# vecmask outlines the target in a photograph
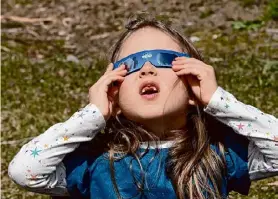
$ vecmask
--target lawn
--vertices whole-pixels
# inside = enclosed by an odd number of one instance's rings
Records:
[[[143,8],[151,12],[160,14],[160,18],[171,21],[182,29],[183,33],[188,36],[202,53],[207,63],[215,68],[219,85],[236,96],[241,101],[256,107],[267,113],[278,116],[278,50],[277,1],[230,1],[228,8],[225,1],[198,1],[184,4],[177,1],[170,1],[157,8],[158,1],[81,1],[72,1],[68,4],[63,1],[42,1],[34,2],[26,0],[2,2],[2,16],[18,16],[22,18],[4,18],[1,23],[2,27],[1,40],[1,73],[2,94],[1,107],[2,132],[1,147],[1,179],[2,185],[1,198],[10,199],[45,199],[50,197],[25,191],[17,186],[8,178],[7,173],[8,164],[24,143],[28,142],[29,139],[42,133],[53,124],[64,121],[80,108],[85,106],[88,102],[88,90],[100,76],[107,64],[106,57],[112,44],[123,29],[123,22],[131,13]],[[249,196],[243,196],[232,192],[230,197],[237,199],[242,198],[271,199],[278,198],[277,191],[277,177],[267,179],[252,183]]]

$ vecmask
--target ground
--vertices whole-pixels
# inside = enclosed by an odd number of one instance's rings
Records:
[[[131,15],[144,10],[162,20],[167,21],[187,36],[202,53],[206,62],[214,67],[219,85],[236,96],[241,101],[256,107],[267,113],[278,116],[278,85],[277,81],[278,67],[278,27],[278,1],[256,0],[193,0],[189,1],[135,0],[81,0],[77,1],[57,0],[42,0],[38,1],[24,0],[6,0],[1,2],[2,7],[1,16],[2,30],[1,34],[2,90],[1,110],[2,130],[1,149],[2,153],[1,166],[2,188],[1,197],[7,199],[35,198],[44,199],[49,197],[24,191],[13,183],[7,176],[7,168],[10,161],[23,144],[33,137],[38,135],[54,124],[65,120],[81,107],[87,104],[88,89],[100,76],[107,64],[107,55],[116,38],[124,28],[125,22]],[[249,196],[242,196],[233,192],[229,198],[246,198],[269,199],[277,198],[278,178],[272,178],[252,183]]]

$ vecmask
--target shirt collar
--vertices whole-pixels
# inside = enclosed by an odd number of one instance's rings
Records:
[[[141,148],[147,149],[146,148],[148,147],[148,143],[149,143],[149,147],[150,149],[161,148],[169,148],[173,146],[174,142],[175,141],[170,140],[166,141],[157,141],[157,145],[155,141],[145,142],[141,142],[140,147]]]

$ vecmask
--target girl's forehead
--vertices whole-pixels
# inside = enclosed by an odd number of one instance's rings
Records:
[[[147,50],[161,49],[170,50],[181,52],[182,52],[180,47],[178,43],[169,35],[157,29],[148,27],[146,27],[140,29],[133,33],[123,42],[119,55],[118,60],[119,60],[129,55],[140,51]]]

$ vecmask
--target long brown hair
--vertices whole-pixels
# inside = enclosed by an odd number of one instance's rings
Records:
[[[169,150],[169,154],[167,162],[167,172],[172,181],[177,197],[180,199],[187,197],[191,199],[196,198],[221,198],[221,193],[222,177],[225,170],[224,153],[224,149],[221,143],[213,138],[214,130],[209,128],[209,124],[217,122],[204,113],[202,105],[188,107],[186,119],[187,121],[186,129],[171,131],[175,135],[170,139],[174,140],[174,144]],[[143,138],[156,143],[162,139],[148,131],[141,125],[127,119],[122,113],[114,117],[112,115],[107,122],[104,130],[104,134],[98,134],[93,140],[94,151],[99,150],[108,152],[108,157],[110,164],[111,177],[114,188],[118,198],[122,198],[115,179],[114,166],[114,162],[119,160],[127,155],[132,156],[139,163],[141,170],[141,176],[140,181],[134,178],[134,182],[139,191],[138,195],[144,191],[145,181],[145,174],[144,169],[139,160],[148,152],[148,148],[143,152],[139,153],[138,149]],[[183,51],[189,53],[191,57],[201,60],[204,60],[197,49],[191,44],[189,40],[184,37],[177,31],[168,24],[151,17],[139,15],[136,19],[131,19],[126,26],[126,30],[115,44],[113,48],[110,62],[116,61],[123,43],[131,34],[140,29],[146,27],[154,28],[166,33],[174,39],[180,46]],[[221,153],[217,154],[210,146],[213,142],[219,148]],[[153,160],[160,149],[156,148],[156,152]],[[173,85],[176,86],[177,82]]]

